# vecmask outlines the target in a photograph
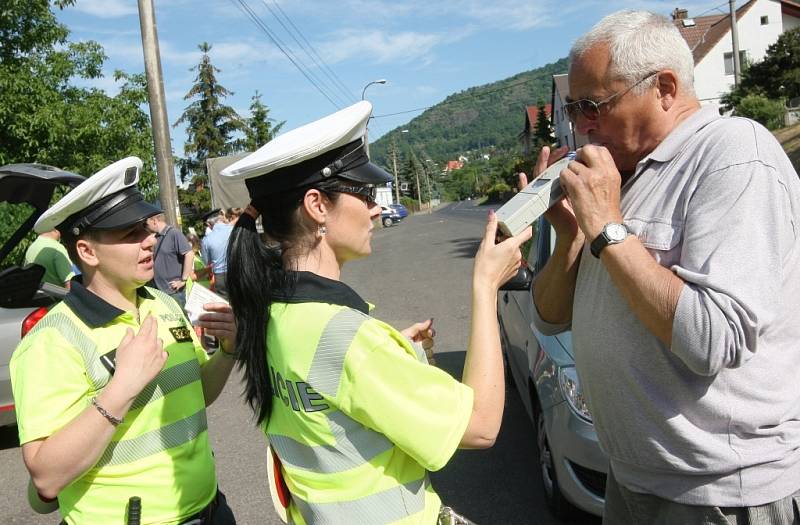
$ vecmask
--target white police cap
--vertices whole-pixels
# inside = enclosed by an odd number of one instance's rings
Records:
[[[222,170],[221,175],[231,179],[244,179],[252,198],[307,186],[331,177],[338,177],[366,184],[383,184],[392,179],[390,175],[370,162],[364,147],[366,129],[372,110],[372,105],[366,101],[361,101],[333,114],[280,135],[253,153]]]
[[[77,236],[89,229],[102,230],[110,230],[128,227],[148,217],[158,214],[162,211],[146,202],[136,186],[143,163],[139,158],[131,156],[113,163],[91,176],[71,191],[43,214],[34,225],[34,231],[41,233],[57,229],[63,234]]]

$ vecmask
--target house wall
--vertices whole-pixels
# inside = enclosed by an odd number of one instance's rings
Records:
[[[779,1],[769,0],[758,0],[741,18],[737,19],[739,46],[740,51],[746,51],[748,59],[751,63],[763,60],[769,45],[773,44],[784,30],[784,17],[781,12],[781,7]],[[703,104],[718,103],[721,96],[730,91],[734,84],[734,74],[726,75],[724,64],[724,53],[732,51],[732,39],[729,31],[695,67],[695,91],[697,96]],[[761,16],[767,16],[769,21],[767,25],[761,25]]]
[[[565,101],[563,100],[562,95],[556,87],[554,82],[553,87],[553,92],[551,116],[556,141],[559,146],[568,145],[571,151],[589,142],[584,135],[574,133],[573,128],[564,110]]]
[[[800,26],[800,19],[796,18],[796,17],[785,14],[782,15],[783,30],[786,31],[793,29]]]

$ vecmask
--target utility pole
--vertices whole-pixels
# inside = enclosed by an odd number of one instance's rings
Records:
[[[418,162],[414,164],[414,158],[413,153],[411,157],[411,162],[413,166],[416,180],[416,184],[418,196],[419,208],[421,212],[422,210],[421,187],[420,187]]]
[[[425,174],[426,182],[428,193],[429,200],[428,201],[428,213],[431,214],[432,212],[432,194],[431,190],[430,181],[427,165],[427,160],[426,163],[423,163],[423,169]]]
[[[734,86],[738,87],[740,83],[741,71],[740,57],[739,53],[738,32],[736,14],[735,0],[729,0],[730,15],[733,53],[734,79]]]
[[[392,149],[392,156],[394,175],[395,202],[398,204],[400,203],[399,186],[399,180],[397,168],[396,157],[396,144],[395,139],[393,134],[391,143]]]
[[[154,10],[153,0],[138,0],[138,5],[149,103],[154,146],[160,190],[160,202],[168,223],[172,225],[180,225],[180,218],[172,155],[160,57]]]

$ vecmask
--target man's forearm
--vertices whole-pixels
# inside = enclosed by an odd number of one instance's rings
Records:
[[[202,385],[206,406],[210,406],[216,399],[222,391],[232,370],[235,363],[235,358],[229,354],[225,354],[222,347],[203,365],[201,373],[202,381]],[[230,351],[234,349],[226,349]],[[221,346],[223,341],[220,341]]]
[[[534,302],[542,320],[554,324],[561,324],[571,322],[574,294],[578,268],[583,247],[583,237],[581,236],[571,241],[557,242],[555,249],[545,266],[534,281],[533,292]]]
[[[673,322],[679,298],[685,282],[668,269],[658,264],[636,236],[631,235],[624,242],[606,247],[601,253],[601,258],[613,282],[641,322],[667,346],[671,346]]]
[[[181,280],[186,281],[191,275],[193,271],[194,260],[193,262],[194,255],[192,251],[190,251],[184,254],[184,258],[181,276]]]

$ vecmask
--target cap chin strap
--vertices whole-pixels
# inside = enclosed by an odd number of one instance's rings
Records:
[[[85,214],[73,222],[66,230],[74,236],[79,235],[98,221],[103,218],[117,206],[127,203],[133,203],[143,200],[141,193],[134,187],[130,187],[113,195],[106,200],[99,203],[95,209],[88,213],[80,212]]]

